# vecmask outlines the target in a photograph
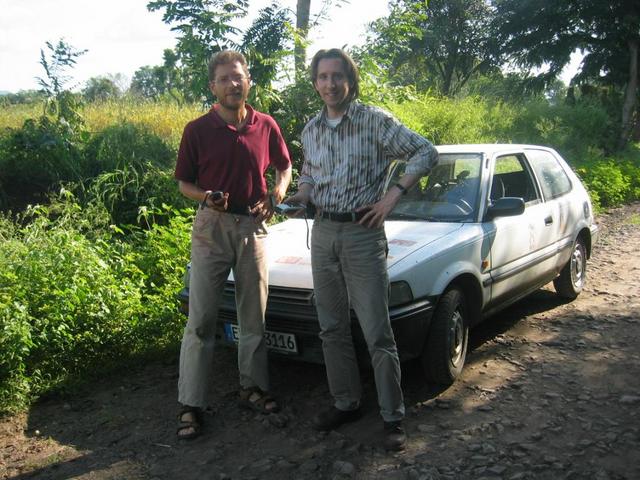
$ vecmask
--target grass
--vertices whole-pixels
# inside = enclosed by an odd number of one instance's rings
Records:
[[[638,214],[634,214],[629,218],[628,223],[632,225],[640,225],[640,215]]]
[[[114,124],[126,122],[144,126],[150,131],[166,141],[172,148],[177,149],[185,124],[206,112],[201,106],[192,104],[180,105],[168,102],[151,102],[128,99],[87,104],[81,108],[80,114],[85,123],[86,128],[92,133],[97,133]],[[2,107],[2,115],[0,115],[0,129],[21,127],[26,119],[40,116],[43,112],[42,104],[32,104],[30,105],[10,105]]]

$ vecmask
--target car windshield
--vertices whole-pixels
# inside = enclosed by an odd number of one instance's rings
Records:
[[[478,153],[467,153],[461,154],[447,153],[439,155],[439,162],[429,175],[422,177],[415,186],[410,189],[407,194],[402,196],[395,208],[388,219],[419,220],[449,222],[472,222],[476,218],[479,202],[479,190],[482,155]],[[404,173],[406,162],[402,160],[397,160],[391,165],[388,188],[392,187]]]

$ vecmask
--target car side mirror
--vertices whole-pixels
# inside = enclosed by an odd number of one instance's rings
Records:
[[[524,212],[525,204],[524,199],[517,197],[502,197],[493,202],[489,207],[485,215],[485,220],[491,220],[498,217],[515,216],[522,214]]]

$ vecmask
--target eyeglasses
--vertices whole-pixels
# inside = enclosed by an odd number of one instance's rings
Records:
[[[232,82],[238,84],[248,79],[248,77],[244,75],[234,75],[230,76],[223,76],[213,80],[213,82],[222,85],[227,85],[231,83]]]

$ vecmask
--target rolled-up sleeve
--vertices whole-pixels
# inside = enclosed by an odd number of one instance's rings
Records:
[[[315,185],[315,181],[311,173],[310,158],[312,158],[311,153],[309,149],[313,148],[310,139],[310,125],[307,125],[303,131],[302,135],[303,155],[303,163],[300,174],[298,178],[298,186],[306,183],[307,184]]]
[[[386,155],[393,157],[400,157],[408,159],[405,174],[418,174],[427,175],[438,162],[438,154],[436,149],[430,141],[405,126],[389,113],[387,116],[382,124],[382,138]]]

